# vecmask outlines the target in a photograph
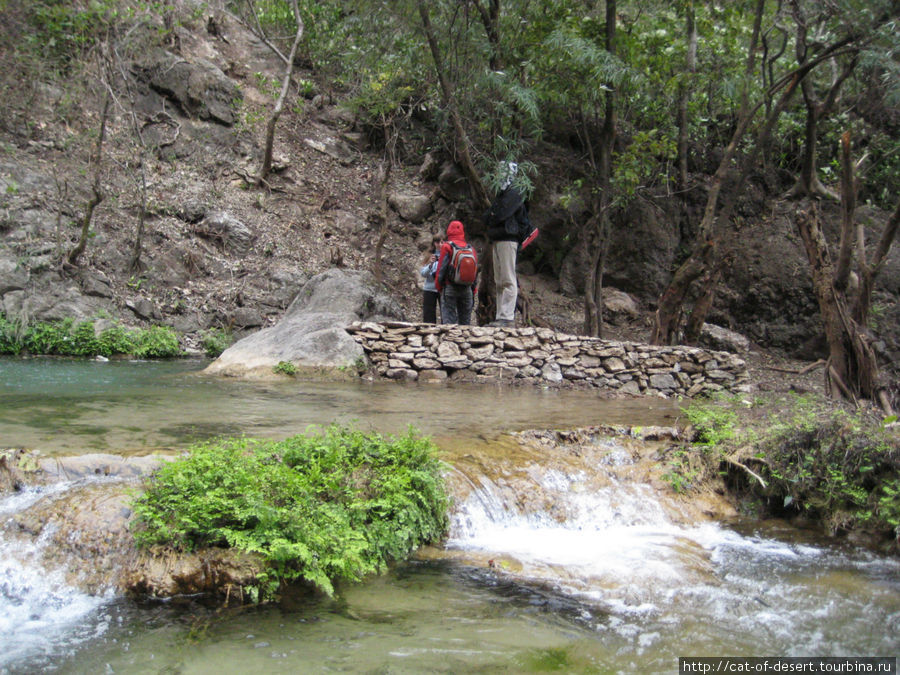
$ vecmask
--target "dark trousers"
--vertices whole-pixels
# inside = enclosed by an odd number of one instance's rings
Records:
[[[442,289],[441,304],[443,324],[452,324],[469,325],[474,302],[472,286],[463,286],[450,283]]]
[[[437,309],[439,302],[440,294],[435,291],[423,290],[423,322],[428,323],[437,323]]]

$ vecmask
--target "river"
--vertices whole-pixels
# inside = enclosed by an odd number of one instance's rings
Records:
[[[409,423],[432,437],[471,488],[456,498],[450,537],[444,546],[363,583],[342,588],[336,599],[312,599],[276,607],[215,608],[194,597],[156,603],[137,603],[108,594],[93,597],[66,586],[61,570],[45,570],[34,563],[42,542],[0,541],[0,673],[257,673],[340,672],[378,673],[677,672],[678,656],[731,655],[762,656],[895,656],[900,650],[900,564],[895,558],[876,555],[782,524],[741,519],[693,523],[673,518],[664,498],[644,485],[622,479],[630,449],[605,439],[597,457],[563,462],[516,456],[506,432],[535,428],[567,428],[598,424],[671,425],[680,412],[675,402],[656,399],[606,402],[594,393],[499,386],[364,382],[313,383],[296,380],[256,383],[203,377],[201,361],[146,362],[0,359],[0,447],[29,447],[47,455],[170,452],[220,434],[281,438],[333,420],[387,433],[403,432]],[[0,497],[0,520],[46,496],[46,489]]]

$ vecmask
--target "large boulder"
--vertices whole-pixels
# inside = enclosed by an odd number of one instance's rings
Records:
[[[214,64],[203,58],[189,60],[168,52],[158,50],[150,52],[136,68],[137,74],[145,80],[153,90],[177,103],[187,115],[213,121],[230,126],[236,121],[235,102],[243,98],[238,86]]]
[[[364,353],[360,345],[346,332],[345,327],[357,320],[402,320],[402,309],[394,299],[376,287],[374,277],[368,272],[331,269],[314,277],[303,286],[278,324],[248,336],[225,350],[204,372],[219,375],[248,377],[273,376],[273,367],[282,362],[289,362],[301,369],[309,370],[347,368],[364,359]]]

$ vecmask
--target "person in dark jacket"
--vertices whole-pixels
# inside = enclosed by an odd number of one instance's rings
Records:
[[[505,176],[500,191],[495,198],[486,217],[488,238],[492,243],[492,258],[496,297],[496,320],[487,325],[510,327],[515,326],[515,314],[517,295],[516,260],[519,246],[532,231],[526,203],[521,193],[512,183],[519,167],[513,162],[508,162],[504,168]]]
[[[448,226],[446,239],[441,245],[435,282],[435,286],[440,294],[440,300],[442,319],[442,324],[452,324],[469,325],[474,303],[474,297],[477,292],[477,282],[470,285],[460,285],[452,282],[450,275],[450,263],[453,253],[453,245],[462,248],[467,246],[463,223],[454,219]]]

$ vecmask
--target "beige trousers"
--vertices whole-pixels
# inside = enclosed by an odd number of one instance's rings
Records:
[[[496,290],[496,319],[514,321],[517,296],[516,260],[518,245],[515,241],[498,241],[493,243],[493,271]]]

